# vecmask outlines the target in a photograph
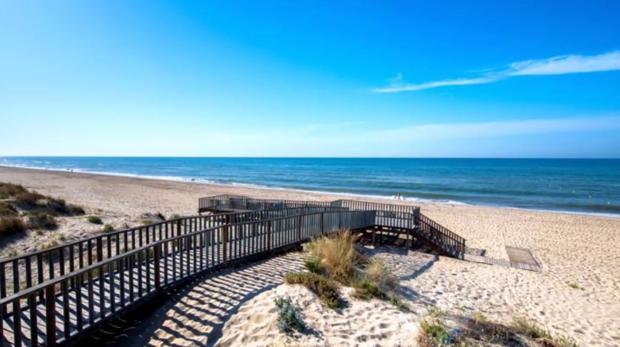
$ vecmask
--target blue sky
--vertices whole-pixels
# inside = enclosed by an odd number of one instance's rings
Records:
[[[452,1],[365,2],[303,1],[91,1],[0,1],[0,115],[2,122],[0,155],[155,155],[178,156],[401,156],[424,157],[620,157],[620,1]]]

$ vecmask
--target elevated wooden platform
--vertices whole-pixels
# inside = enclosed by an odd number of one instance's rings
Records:
[[[159,293],[183,284],[195,276],[258,257],[267,256],[273,252],[295,246],[312,238],[345,229],[356,231],[378,230],[423,240],[443,254],[461,258],[465,249],[465,240],[420,214],[418,208],[401,205],[377,204],[343,200],[325,203],[246,200],[240,202],[227,202],[219,196],[216,203],[201,203],[202,209],[241,208],[245,211],[182,218],[132,229],[118,231],[70,243],[50,249],[0,261],[0,344],[12,346],[52,346],[69,342],[107,320],[148,300]]]

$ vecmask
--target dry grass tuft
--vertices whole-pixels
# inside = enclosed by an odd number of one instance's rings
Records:
[[[331,278],[346,285],[350,284],[355,275],[355,267],[365,259],[356,251],[354,245],[357,238],[349,231],[343,231],[328,237],[324,237],[318,238],[307,244],[305,248],[312,256],[320,260],[320,266]]]
[[[18,215],[18,213],[17,209],[9,203],[8,202],[0,201],[0,217],[14,217]]]
[[[572,338],[564,336],[554,336],[550,331],[539,326],[535,321],[522,317],[514,317],[513,325],[517,332],[533,339],[546,347],[577,347],[577,343]]]
[[[16,234],[22,232],[26,231],[26,226],[22,219],[13,217],[6,218],[0,218],[0,236],[7,236]]]
[[[53,230],[57,228],[58,226],[57,222],[53,215],[43,212],[32,212],[28,214],[28,218],[27,225],[29,229],[40,229]]]
[[[474,312],[469,320],[447,314],[431,312],[422,322],[420,326],[421,330],[418,340],[420,346],[425,347],[454,346],[500,346],[543,347],[576,347],[577,343],[573,339],[562,336],[554,336],[547,330],[542,328],[531,320],[520,318],[515,319],[512,325],[507,325],[491,322],[481,312]]]
[[[371,258],[365,270],[365,276],[373,283],[378,286],[381,290],[385,291],[389,291],[393,290],[397,287],[398,283],[398,279],[390,270],[385,264],[383,260],[376,258]]]
[[[6,183],[0,182],[0,199],[6,199],[27,191],[23,186],[9,183]]]

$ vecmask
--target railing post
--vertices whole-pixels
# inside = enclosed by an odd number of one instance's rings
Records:
[[[413,215],[414,227],[419,226],[420,216],[420,208],[418,207],[414,207],[413,210]]]
[[[376,238],[376,232],[377,226],[373,226],[372,233],[372,245],[375,246]]]
[[[323,211],[320,215],[321,218],[320,223],[320,229],[321,235],[324,235],[324,215]]]
[[[272,247],[271,242],[272,230],[271,232],[272,227],[272,223],[273,222],[269,221],[267,223],[267,250],[270,251],[271,251]]]
[[[222,231],[223,235],[222,236],[222,242],[223,248],[222,252],[223,256],[223,263],[226,263],[228,259],[228,249],[227,251],[228,243],[228,230],[229,226],[228,225],[224,225]]]
[[[50,284],[45,289],[45,296],[46,318],[46,346],[56,346],[56,321],[55,298],[55,284]],[[37,327],[32,327],[35,329]]]
[[[155,289],[158,290],[161,288],[160,270],[161,248],[161,244],[158,244],[154,246],[154,271],[155,271],[154,275]]]
[[[298,241],[301,241],[302,239],[302,230],[301,225],[302,217],[300,214],[297,219],[298,238]]]
[[[97,240],[96,245],[97,257],[97,261],[100,262],[103,260],[103,246],[102,237],[98,237]],[[63,265],[65,264],[60,264]]]

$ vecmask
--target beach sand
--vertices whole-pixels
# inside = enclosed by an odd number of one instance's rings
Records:
[[[502,208],[434,203],[422,203],[422,212],[467,239],[467,246],[486,249],[488,257],[507,259],[505,245],[530,249],[543,268],[540,273],[492,265],[479,264],[442,257],[401,280],[401,285],[409,291],[412,305],[420,300],[445,310],[480,311],[493,320],[508,322],[515,316],[531,317],[555,333],[571,336],[584,346],[620,346],[620,218]],[[286,190],[225,186],[77,173],[45,171],[0,167],[0,181],[22,184],[28,188],[83,206],[89,213],[101,215],[105,222],[117,226],[140,224],[140,214],[160,212],[166,216],[196,214],[198,197],[219,194],[239,194],[262,198],[278,198],[302,200],[330,200],[342,197],[335,194],[319,194]],[[3,241],[1,255],[13,251],[21,252],[34,249],[42,242],[55,238],[60,242],[99,232],[101,227],[87,223],[84,217],[60,218],[60,229],[40,235],[29,232],[27,236]],[[166,329],[178,319],[173,316],[180,308],[175,306],[165,315],[171,319],[163,321],[161,329]],[[410,255],[394,255],[394,265],[411,262]],[[193,334],[208,333],[208,327],[199,324],[191,329]],[[250,309],[243,300],[238,303],[240,313]],[[151,344],[164,344],[155,333]],[[230,337],[224,328],[223,337],[235,341],[241,336]],[[247,323],[243,329],[259,328]],[[414,318],[419,320],[422,314],[420,310]],[[229,321],[233,324],[237,319],[233,315]],[[197,296],[209,294],[197,292]]]

